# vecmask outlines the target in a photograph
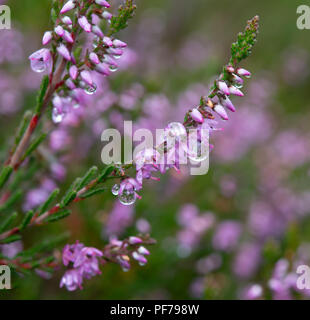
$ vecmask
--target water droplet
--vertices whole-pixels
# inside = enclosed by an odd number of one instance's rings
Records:
[[[113,56],[116,60],[120,59],[122,55],[113,55]]]
[[[84,88],[85,93],[89,94],[87,95],[92,95],[96,92],[97,88],[98,87],[94,84],[90,85],[86,85],[85,90]]]
[[[173,123],[169,123],[167,127],[168,129],[168,133],[171,137],[175,137],[180,139],[184,139],[187,136],[185,127],[181,123],[177,122],[171,122]]]
[[[45,71],[46,70],[46,66],[45,62],[41,61],[43,62],[39,61],[35,61],[37,62],[31,64],[32,70],[38,73],[41,73]]]
[[[248,79],[252,78],[251,77],[251,75],[245,75],[244,77]]]
[[[122,194],[118,195],[119,200],[121,204],[128,206],[134,204],[136,200],[136,195],[135,191],[128,190],[124,190]]]
[[[112,72],[116,72],[118,69],[118,67],[114,65],[110,65],[109,68],[110,71]]]
[[[63,119],[65,114],[62,112],[60,112],[57,108],[53,108],[52,115],[52,119],[54,123],[58,123],[62,122]]]
[[[80,108],[80,104],[79,103],[75,103],[73,106],[73,109],[77,109]]]
[[[243,88],[243,84],[239,82],[235,81],[234,84],[235,87],[239,89]]]
[[[117,196],[120,188],[118,184],[116,184],[112,187],[111,191],[113,195]]]

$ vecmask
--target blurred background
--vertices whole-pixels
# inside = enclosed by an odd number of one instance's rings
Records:
[[[22,211],[40,204],[56,185],[64,190],[79,175],[93,165],[102,166],[100,157],[102,146],[100,138],[103,129],[111,127],[122,128],[123,119],[134,120],[135,128],[162,128],[170,121],[181,121],[186,111],[197,104],[230,56],[230,46],[239,31],[243,30],[247,20],[258,14],[260,18],[260,34],[252,55],[241,65],[252,72],[252,77],[244,86],[245,97],[233,100],[237,110],[224,125],[225,130],[213,135],[212,142],[215,147],[211,154],[210,169],[207,175],[194,177],[185,168],[179,175],[172,170],[159,181],[145,183],[141,199],[131,207],[123,207],[109,192],[73,206],[73,214],[62,222],[28,231],[23,242],[13,247],[3,246],[1,250],[18,250],[17,246],[27,248],[48,234],[57,234],[70,229],[70,244],[78,239],[86,245],[100,248],[113,236],[121,238],[147,231],[158,243],[148,249],[152,252],[145,267],[136,266],[126,273],[117,265],[108,265],[102,268],[102,275],[85,282],[84,291],[69,292],[58,287],[64,269],[58,269],[50,279],[43,274],[35,274],[22,278],[14,277],[15,289],[0,293],[3,299],[241,299],[251,298],[272,299],[307,299],[309,292],[296,290],[296,267],[301,264],[310,264],[310,162],[309,96],[310,30],[298,30],[296,25],[298,1],[286,0],[269,1],[223,0],[137,0],[137,13],[127,29],[118,36],[129,44],[119,71],[100,85],[97,93],[90,98],[85,108],[53,128],[48,139],[33,161],[40,169],[23,187],[23,198],[20,205]],[[17,125],[24,111],[33,106],[41,76],[33,73],[29,66],[28,55],[40,48],[43,32],[52,28],[49,19],[51,0],[25,0],[21,1],[6,1],[12,12],[12,31],[0,30],[0,160],[5,159]]]

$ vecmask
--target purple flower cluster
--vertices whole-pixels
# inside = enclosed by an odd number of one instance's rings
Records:
[[[142,244],[143,244],[143,240],[139,237],[132,236],[125,240],[121,241],[116,239],[112,239],[108,247],[109,253],[103,252],[114,261],[120,265],[123,271],[127,272],[131,267],[130,261],[130,257],[138,262],[140,266],[144,266],[147,262],[146,256],[150,255],[149,250],[145,248]]]
[[[37,51],[29,57],[32,69],[36,72],[42,72],[46,71],[50,74],[55,65],[59,55],[68,66],[68,72],[63,76],[64,82],[59,84],[60,86],[53,98],[53,111],[52,115],[54,123],[60,123],[68,112],[78,108],[83,100],[83,93],[90,95],[94,94],[97,89],[94,72],[96,72],[103,76],[108,76],[118,69],[117,59],[121,57],[127,44],[115,38],[105,35],[99,26],[101,21],[104,20],[109,24],[113,15],[106,10],[111,5],[106,1],[97,0],[89,2],[83,1],[79,2],[75,1],[69,1],[65,3],[59,14],[54,30],[45,32],[42,41],[43,46],[51,44],[57,50],[44,48]],[[89,45],[82,54],[77,55],[73,49],[79,35],[82,30],[90,40]],[[71,17],[64,14],[71,13]]]
[[[70,264],[74,267],[66,271],[60,282],[60,287],[65,286],[69,291],[73,291],[78,288],[82,289],[83,278],[89,279],[96,275],[101,274],[99,267],[99,263],[98,258],[102,257],[103,253],[99,250],[95,248],[90,247],[86,247],[81,243],[77,242],[73,245],[67,245],[64,247],[62,257],[64,266],[68,266]]]

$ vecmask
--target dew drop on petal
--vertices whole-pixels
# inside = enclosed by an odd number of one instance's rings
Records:
[[[64,117],[64,113],[63,112],[59,112],[59,110],[57,108],[53,108],[52,115],[52,119],[54,123],[61,123]]]
[[[243,88],[243,84],[239,82],[235,81],[234,84],[235,87],[239,89],[242,89]]]
[[[92,95],[96,93],[97,88],[98,87],[94,84],[90,85],[86,85],[85,90],[84,88],[85,93],[89,94],[87,95]]]
[[[116,72],[118,69],[118,67],[114,65],[110,65],[109,68],[110,71],[112,72]]]
[[[33,61],[32,60],[31,65],[32,70],[38,73],[41,73],[45,71],[46,70],[46,66],[45,62],[41,61]]]
[[[111,191],[113,195],[117,196],[120,188],[118,184],[116,184],[112,187]]]
[[[121,204],[128,206],[134,204],[136,200],[136,195],[135,191],[128,190],[124,190],[122,194],[118,195],[118,198]]]

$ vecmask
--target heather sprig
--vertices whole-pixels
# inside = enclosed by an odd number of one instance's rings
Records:
[[[125,173],[125,167],[122,168],[123,176],[119,185],[113,186],[112,193],[118,196],[121,203],[125,205],[131,205],[140,197],[137,192],[141,190],[144,179],[148,179],[159,180],[151,174],[155,172],[165,173],[168,169],[173,168],[179,171],[180,161],[175,155],[181,150],[185,152],[188,158],[197,162],[205,160],[203,156],[199,155],[199,150],[193,153],[188,147],[187,141],[193,138],[197,140],[195,145],[200,146],[200,150],[214,147],[209,144],[209,139],[203,135],[203,129],[207,130],[211,133],[217,130],[221,130],[218,126],[220,120],[228,121],[228,111],[235,112],[236,109],[231,100],[231,96],[236,96],[243,97],[244,95],[241,89],[244,83],[244,78],[250,78],[251,74],[248,70],[239,67],[239,63],[250,55],[252,47],[254,46],[258,32],[259,24],[258,26],[259,17],[255,16],[254,18],[248,21],[244,32],[239,34],[237,41],[232,46],[232,56],[228,64],[224,66],[223,71],[220,75],[214,82],[209,94],[201,97],[199,105],[193,108],[186,113],[183,123],[173,122],[169,124],[165,130],[165,136],[175,138],[178,142],[169,149],[169,138],[164,141],[153,149],[146,149],[142,151],[137,155],[135,160],[136,166],[136,178],[131,177]],[[198,129],[200,136],[191,137],[191,129]]]
[[[60,1],[54,1],[51,15],[53,23],[52,31],[46,31],[41,42],[45,47],[35,52],[29,57],[32,69],[37,72],[48,72],[47,76],[43,77],[41,87],[38,93],[36,106],[32,114],[26,113],[20,125],[9,157],[0,173],[0,189],[10,182],[9,187],[0,199],[0,213],[7,215],[0,227],[0,244],[13,243],[21,239],[23,231],[31,227],[58,221],[65,218],[71,214],[70,208],[72,204],[102,193],[106,190],[105,183],[108,179],[118,179],[119,183],[113,186],[112,193],[117,196],[122,204],[129,205],[134,203],[145,179],[159,180],[152,174],[158,172],[164,174],[170,167],[179,170],[180,164],[177,158],[174,163],[155,164],[158,157],[170,157],[169,144],[165,141],[154,149],[141,151],[136,158],[136,174],[134,178],[127,174],[132,165],[111,165],[100,171],[95,167],[90,168],[85,175],[76,179],[60,198],[58,188],[51,192],[45,201],[36,208],[21,215],[12,209],[22,196],[22,190],[18,189],[19,179],[10,180],[12,173],[17,171],[26,160],[36,151],[46,136],[45,132],[37,133],[40,121],[51,105],[53,123],[60,123],[72,109],[82,107],[82,94],[94,94],[96,90],[95,75],[108,76],[118,68],[118,60],[127,44],[115,37],[115,33],[125,28],[136,10],[132,0],[128,0],[119,8],[117,16],[113,16],[108,10],[110,3],[104,0],[75,1],[71,0],[64,3]],[[194,158],[183,143],[190,134],[191,129],[218,131],[218,120],[228,120],[228,112],[237,110],[229,98],[234,95],[243,96],[241,89],[245,78],[250,77],[251,72],[239,67],[239,63],[250,54],[258,32],[258,16],[248,22],[244,33],[239,34],[237,42],[232,45],[231,59],[215,82],[208,95],[201,97],[199,104],[187,112],[183,123],[173,122],[167,126],[165,133],[178,139],[178,146],[186,150],[189,158]],[[130,269],[130,261],[135,260],[141,265],[146,264],[149,252],[143,245],[155,243],[152,239],[140,237],[131,237],[123,241],[113,239],[103,250],[87,247],[80,243],[66,246],[63,254],[64,264],[71,267],[62,278],[61,286],[66,286],[69,291],[82,287],[83,278],[89,278],[100,273],[99,263],[113,262],[119,264],[125,272]],[[41,257],[42,252],[51,250],[53,246],[39,246],[23,251],[16,257],[10,260],[5,257],[0,261],[19,269],[49,268],[54,261],[49,257]],[[84,37],[87,41],[83,51],[79,41]],[[196,138],[201,145],[206,143],[201,136]]]
[[[84,279],[89,279],[97,275],[101,274],[100,265],[104,266],[107,263],[112,263],[119,264],[124,271],[128,271],[131,267],[130,260],[135,260],[142,266],[146,264],[147,260],[145,256],[147,256],[151,253],[143,246],[153,244],[156,242],[147,235],[139,237],[132,236],[122,241],[120,240],[114,239],[101,250],[91,247],[87,247],[83,244],[77,241],[75,244],[65,246],[62,253],[62,259],[64,266],[68,267],[60,282],[60,287],[66,287],[67,290],[72,291],[83,288],[82,286]]]

